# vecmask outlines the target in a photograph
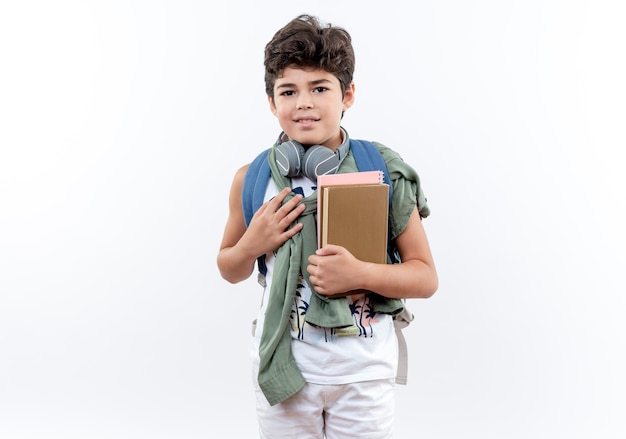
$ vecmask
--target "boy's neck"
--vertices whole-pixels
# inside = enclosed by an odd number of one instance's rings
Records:
[[[341,141],[340,141],[339,145],[332,147],[327,147],[332,150],[336,151],[348,141],[348,135],[346,131],[343,127],[340,127],[340,137]],[[283,143],[293,139],[289,138],[287,134],[283,131],[279,137],[279,143]],[[306,151],[309,148],[315,144],[301,144]]]

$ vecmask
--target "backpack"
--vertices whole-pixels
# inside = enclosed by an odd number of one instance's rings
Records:
[[[250,224],[253,214],[259,209],[263,202],[268,181],[271,177],[271,173],[268,161],[270,147],[259,154],[251,163],[245,175],[242,192],[242,205],[246,227]],[[392,186],[386,164],[380,151],[373,142],[350,139],[350,147],[359,172],[379,170],[383,171],[383,182],[389,185],[389,207],[391,210],[392,192]],[[414,315],[409,311],[405,305],[402,311],[393,317],[395,330],[398,341],[398,367],[396,383],[401,384],[407,384],[408,362],[408,355],[406,341],[401,331],[414,319]],[[257,265],[259,273],[259,283],[265,287],[265,275],[267,271],[264,254],[257,259]],[[400,263],[400,257],[391,239],[388,239],[388,255],[391,263]]]

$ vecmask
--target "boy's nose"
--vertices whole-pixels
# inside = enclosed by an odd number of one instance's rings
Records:
[[[310,99],[307,98],[307,99],[300,98],[297,104],[297,109],[309,109],[313,107],[313,105]]]

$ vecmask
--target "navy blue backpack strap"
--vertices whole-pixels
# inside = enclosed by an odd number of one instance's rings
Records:
[[[260,208],[263,203],[266,189],[271,173],[268,161],[269,148],[258,155],[251,163],[245,175],[242,190],[242,205],[246,227],[248,227],[255,212]],[[264,277],[267,271],[265,263],[265,256],[263,255],[256,259],[259,271]]]
[[[271,174],[270,168],[267,159],[270,150],[268,149],[258,155],[251,163],[245,175],[242,192],[242,198],[243,210],[246,227],[249,225],[253,215],[260,207],[263,203],[266,187]]]
[[[389,185],[389,201],[391,206],[392,192],[392,186],[386,164],[380,151],[372,142],[361,140],[350,139],[350,147],[359,171],[373,171],[378,170],[383,171],[383,182]]]

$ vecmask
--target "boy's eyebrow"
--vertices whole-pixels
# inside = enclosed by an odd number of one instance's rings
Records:
[[[327,79],[323,78],[322,79],[314,80],[309,82],[308,85],[311,86],[317,86],[321,84],[327,83],[331,83],[331,81]],[[276,86],[277,89],[284,88],[292,88],[296,87],[296,84],[292,83],[285,83]]]

